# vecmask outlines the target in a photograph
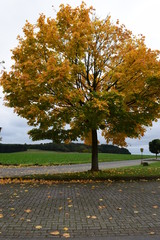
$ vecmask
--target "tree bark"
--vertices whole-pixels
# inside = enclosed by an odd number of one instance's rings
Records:
[[[97,134],[97,130],[92,129],[92,160],[91,171],[99,171],[98,162],[98,145]]]

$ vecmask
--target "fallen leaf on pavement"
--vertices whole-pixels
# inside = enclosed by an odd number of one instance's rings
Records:
[[[29,213],[33,210],[30,209],[24,210],[26,213]]]
[[[117,210],[122,210],[122,208],[118,207]]]
[[[63,237],[68,238],[70,237],[70,234],[69,233],[65,233],[64,232]]]
[[[35,226],[36,229],[42,229],[42,226],[40,225]]]
[[[140,213],[138,211],[134,211],[135,214]]]
[[[91,216],[92,219],[96,219],[98,217],[95,216]]]
[[[55,236],[60,234],[60,232],[58,231],[52,231],[54,232],[50,232],[50,234]]]
[[[63,228],[64,231],[68,231],[68,228],[66,227]]]

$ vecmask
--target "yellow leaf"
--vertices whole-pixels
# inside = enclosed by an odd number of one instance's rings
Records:
[[[157,209],[159,207],[156,205],[152,207],[155,209]]]
[[[65,233],[64,232],[63,237],[68,238],[70,237],[70,234],[69,233]]]
[[[50,232],[50,234],[55,236],[60,234],[60,232],[58,231],[52,231],[54,232]]]
[[[139,211],[134,211],[135,214],[139,213],[137,212]]]
[[[68,231],[68,228],[66,227],[63,228],[64,231]]]
[[[24,210],[26,213],[29,213],[33,210],[30,209]]]
[[[16,209],[14,208],[10,208],[11,211],[14,211]]]
[[[36,229],[42,229],[42,226],[40,225],[35,226]]]
[[[3,218],[3,214],[0,214],[0,218]]]
[[[100,206],[97,208],[102,209],[106,208],[106,206]]]
[[[98,218],[95,216],[90,217],[93,219],[94,219]]]
[[[68,205],[69,209],[70,208],[74,205]]]
[[[122,208],[118,207],[117,210],[122,210]]]
[[[99,201],[103,201],[103,199],[99,199]]]

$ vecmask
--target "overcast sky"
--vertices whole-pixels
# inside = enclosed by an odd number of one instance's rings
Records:
[[[119,19],[121,23],[125,24],[127,28],[135,34],[143,34],[146,38],[146,44],[149,48],[160,50],[160,0],[87,0],[86,2],[88,6],[92,5],[96,10],[96,15],[103,18],[110,14],[113,20]],[[54,0],[0,0],[0,61],[4,60],[6,69],[8,70],[12,64],[11,59],[11,54],[10,50],[17,46],[17,35],[22,35],[22,29],[26,20],[34,24],[38,18],[40,13],[44,13],[48,17],[55,17],[56,11],[58,11],[60,4],[69,4],[74,7],[81,4],[81,1],[77,0],[67,0],[69,1],[61,0],[58,1]],[[30,128],[27,125],[26,120],[19,117],[9,108],[3,106],[3,99],[2,88],[0,88],[0,127],[3,127],[2,131],[3,143],[31,143],[31,139],[29,139],[27,133]],[[140,153],[140,148],[143,147],[145,154],[149,153],[148,146],[149,141],[151,141],[156,138],[160,138],[160,120],[156,123],[153,123],[153,127],[147,129],[145,136],[141,140],[133,139],[127,139],[128,149],[133,153]],[[99,135],[99,139],[101,143],[105,143],[105,142]]]

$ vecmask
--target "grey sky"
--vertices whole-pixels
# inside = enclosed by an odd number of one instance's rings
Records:
[[[160,50],[160,13],[159,15],[160,4],[160,0],[88,0],[86,2],[88,6],[92,5],[96,9],[96,13],[98,16],[103,18],[109,14],[112,16],[113,21],[119,19],[121,23],[125,24],[127,28],[135,34],[143,34],[146,38],[146,45],[150,48]],[[0,29],[1,33],[0,42],[0,61],[4,60],[6,69],[8,70],[12,64],[10,50],[17,46],[16,36],[22,34],[22,29],[27,19],[30,23],[35,23],[40,13],[44,13],[48,17],[54,17],[60,4],[69,4],[72,6],[80,5],[81,1],[77,0],[62,0],[58,1],[54,0],[0,0]],[[2,89],[0,88],[0,110],[0,124],[3,128],[2,131],[3,143],[27,143],[31,142],[27,134],[29,128],[27,125],[26,120],[19,117],[14,114],[12,109],[4,107]],[[140,147],[143,147],[145,153],[149,153],[148,148],[148,142],[156,138],[160,138],[160,120],[156,123],[153,123],[153,127],[151,129],[147,129],[145,136],[141,140],[133,139],[127,139],[128,145],[128,149],[133,153],[140,153]],[[100,143],[105,143],[104,139],[99,136]]]

